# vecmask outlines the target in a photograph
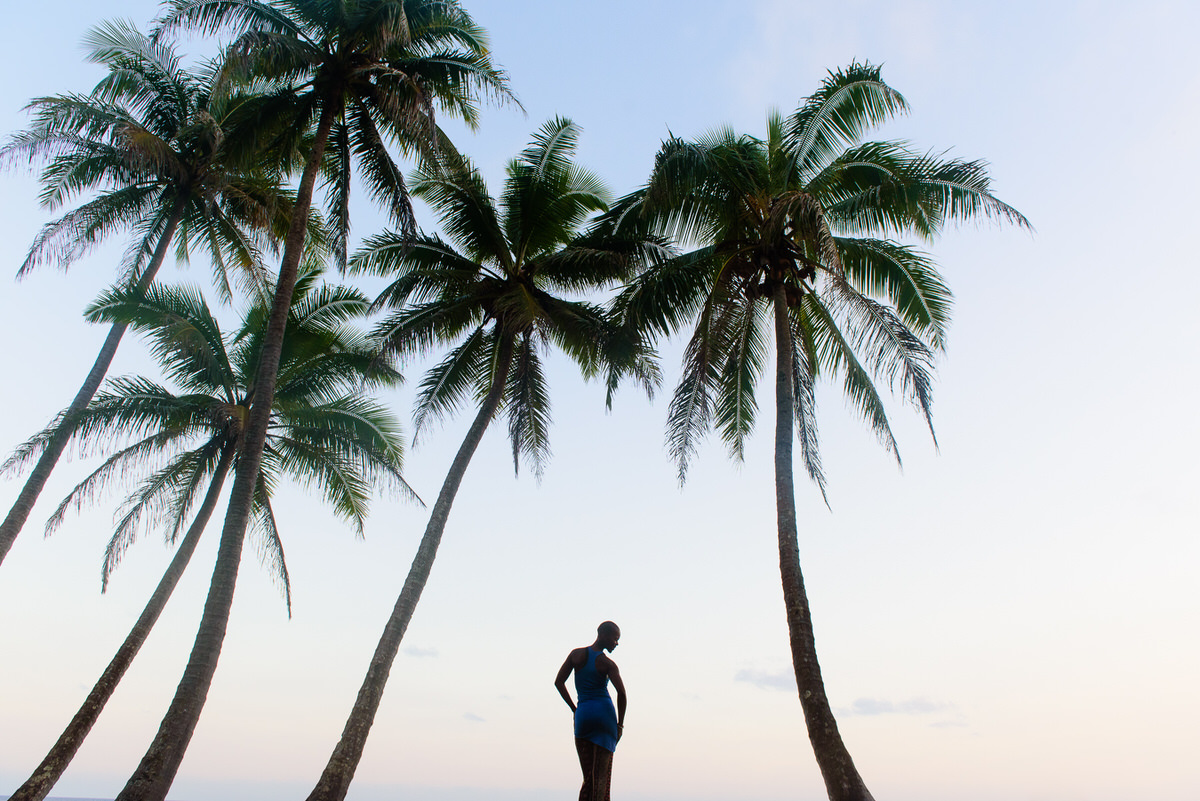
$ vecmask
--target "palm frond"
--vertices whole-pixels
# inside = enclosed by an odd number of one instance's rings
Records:
[[[174,495],[167,509],[168,518],[163,528],[168,543],[174,545],[183,533],[202,487],[208,492],[220,492],[224,474],[220,475],[224,459],[232,462],[235,456],[233,444],[225,437],[214,437],[193,451],[197,457],[191,467],[189,479],[176,484]]]
[[[679,467],[679,482],[684,483],[688,466],[698,450],[699,442],[712,426],[715,413],[715,396],[719,391],[721,366],[726,362],[730,344],[728,326],[733,316],[727,313],[727,299],[719,294],[709,296],[684,353],[682,375],[668,408],[667,431],[667,446],[669,454]]]
[[[179,437],[192,436],[202,431],[209,422],[208,406],[212,400],[207,396],[178,396],[145,378],[117,378],[109,381],[106,389],[100,391],[84,409],[71,416],[59,415],[51,427],[34,438],[61,433],[79,446],[82,455],[104,452],[112,442],[127,438],[147,436],[155,432],[172,432]]]
[[[163,447],[176,437],[177,432],[162,430],[119,450],[110,456],[71,490],[51,515],[45,525],[45,536],[50,536],[59,528],[70,511],[78,512],[86,506],[95,502],[105,487],[116,479],[125,479],[144,468],[156,458],[162,458]]]
[[[350,229],[351,159],[350,133],[348,125],[335,122],[326,147],[322,168],[328,202],[326,209],[330,223],[330,246],[339,269],[344,271],[346,267],[348,242]]]
[[[809,477],[818,486],[825,504],[829,506],[825,477],[820,457],[816,407],[816,380],[819,362],[819,356],[808,318],[807,304],[802,303],[790,311],[790,326],[792,341],[792,383],[794,398],[794,415],[803,464]]]
[[[501,103],[510,102],[520,107],[520,103],[511,90],[506,76],[493,66],[488,55],[461,49],[446,49],[438,52],[406,58],[394,58],[388,64],[398,73],[407,77],[406,85],[413,87],[424,87],[426,92],[437,99],[440,112],[463,121],[470,130],[478,130],[479,110],[475,98],[485,98]],[[443,137],[439,134],[437,138],[440,142]]]
[[[337,515],[351,522],[358,535],[362,535],[367,509],[371,496],[369,483],[353,463],[346,460],[334,451],[312,441],[286,437],[277,437],[267,446],[279,461],[281,469],[285,470],[303,485],[319,490],[325,501]]]
[[[557,118],[548,122],[533,136],[533,144],[508,164],[505,186],[500,202],[507,237],[517,263],[529,262],[576,238],[588,214],[607,210],[608,192],[598,177],[572,163],[571,158],[576,150],[579,128],[569,120]]]
[[[749,136],[737,136],[729,129],[718,129],[707,134],[694,144],[673,137],[664,142],[656,158],[651,180],[646,187],[640,213],[652,220],[657,230],[680,243],[704,244],[738,235],[738,220],[729,216],[730,209],[742,210],[737,199],[757,194],[756,185],[764,176],[766,166],[763,143]]]
[[[793,170],[805,181],[834,159],[847,147],[857,144],[868,129],[907,111],[907,104],[902,96],[882,81],[879,66],[856,62],[845,68],[830,72],[820,87],[788,121],[784,147],[792,154]]]
[[[481,279],[479,265],[456,252],[453,247],[436,236],[419,235],[415,240],[408,240],[394,232],[387,231],[367,239],[350,261],[348,269],[351,273],[364,273],[390,276],[395,280],[383,289],[372,305],[373,309],[390,307],[399,308],[409,301],[420,303],[471,293],[471,287]]]
[[[186,29],[202,35],[213,35],[221,31],[231,32],[235,35],[248,31],[264,31],[287,34],[301,40],[306,39],[306,32],[279,8],[256,0],[168,0],[164,5],[164,11],[157,21],[153,37],[158,38],[181,29]]]
[[[92,321],[127,324],[150,339],[152,353],[163,362],[168,375],[189,389],[220,393],[230,402],[235,400],[234,388],[238,385],[218,323],[196,288],[151,286],[142,296],[134,289],[119,288],[107,290],[85,310],[85,317]]]
[[[805,191],[820,200],[825,215],[839,232],[858,236],[914,234],[927,238],[933,235],[941,222],[919,204],[919,193],[912,191],[913,178],[919,172],[913,168],[915,157],[904,144],[897,142],[868,142],[846,150],[805,183]]]
[[[990,192],[990,178],[987,171],[987,163],[981,160],[969,161],[942,158],[929,153],[912,164],[911,169],[915,177],[910,180],[910,192],[915,193],[931,218],[958,222],[977,219],[1014,224],[1028,230],[1033,229],[1027,218],[1011,206],[999,200]]]
[[[602,308],[589,303],[563,300],[540,290],[535,290],[530,293],[536,304],[539,314],[537,329],[545,339],[556,346],[575,362],[584,378],[589,379],[594,378],[607,363],[607,345],[615,335],[612,322]]]
[[[289,620],[291,616],[291,585],[281,538],[278,529],[276,519],[270,504],[270,493],[260,472],[259,482],[256,487],[253,511],[253,524],[252,532],[256,535],[252,538],[258,552],[260,563],[268,572],[284,598]]]
[[[372,331],[372,339],[377,342],[381,357],[388,356],[404,357],[408,355],[425,351],[440,341],[452,341],[482,323],[482,311],[475,297],[469,296],[443,302],[437,301],[425,304],[415,304],[381,320]]]
[[[627,377],[641,386],[648,400],[652,400],[662,383],[663,376],[657,353],[646,337],[631,326],[622,324],[621,317],[610,309],[607,313],[608,319],[608,333],[602,349],[606,373],[606,409],[611,411],[615,395],[621,384]]]
[[[65,410],[55,416],[48,426],[16,446],[0,466],[0,477],[7,477],[17,475],[33,462],[40,457],[57,431],[61,426],[65,418]]]
[[[270,242],[261,232],[265,224],[260,229],[246,228],[233,219],[222,206],[231,205],[229,193],[225,193],[224,204],[213,204],[207,207],[202,240],[208,252],[213,269],[213,284],[218,290],[220,299],[226,303],[231,303],[235,297],[231,287],[236,284],[242,295],[257,299],[264,298],[270,287],[270,276],[262,265],[263,247]],[[236,268],[231,277],[231,267]]]
[[[216,466],[218,447],[201,448],[179,454],[166,465],[145,478],[140,485],[124,502],[120,510],[114,532],[106,548],[102,568],[102,591],[106,590],[112,574],[146,522],[181,517],[190,509],[194,494],[201,481],[211,475]]]
[[[580,293],[599,287],[610,286],[620,281],[633,278],[639,265],[649,260],[654,255],[668,256],[671,252],[665,242],[630,241],[582,238],[576,240],[572,245],[540,258],[537,263],[535,277],[538,285],[549,290]]]
[[[388,213],[392,224],[398,227],[402,236],[410,238],[415,234],[417,227],[407,187],[402,172],[390,156],[368,108],[361,103],[353,103],[347,111],[353,132],[353,150],[370,194]]]
[[[427,372],[420,382],[415,403],[414,430],[414,445],[429,422],[439,421],[457,409],[469,392],[476,377],[482,370],[489,356],[482,328],[477,328],[458,346],[454,348],[436,365]]]
[[[818,355],[819,364],[834,375],[841,374],[843,392],[851,404],[868,424],[886,450],[894,455],[898,465],[902,465],[896,440],[890,426],[883,403],[873,382],[871,374],[860,362],[851,343],[846,338],[830,311],[812,294],[805,296],[805,317],[813,342],[810,350]]]
[[[653,336],[667,336],[677,331],[697,314],[702,307],[706,296],[712,289],[717,255],[713,248],[702,248],[654,264],[627,284],[613,300],[612,307],[619,317],[636,330],[649,332]]]
[[[341,396],[321,404],[302,404],[296,407],[281,402],[278,426],[272,440],[282,443],[300,440],[331,454],[351,466],[367,480],[385,490],[398,490],[401,495],[410,500],[421,501],[402,476],[403,454],[400,426],[392,414],[385,408],[371,399],[354,396]]]
[[[512,270],[512,253],[496,212],[495,204],[487,189],[482,177],[466,158],[453,154],[419,168],[412,176],[412,195],[423,200],[430,205],[437,215],[443,231],[469,259],[482,263],[495,263],[507,270]]]
[[[135,186],[112,191],[82,205],[43,227],[39,232],[17,274],[20,279],[40,265],[50,261],[65,269],[87,253],[115,230],[132,225],[144,218],[155,198],[155,193],[146,187]]]
[[[943,350],[954,297],[939,275],[931,257],[913,248],[888,240],[844,238],[838,237],[837,243],[847,280],[855,287],[869,296],[886,299],[906,325],[920,336],[926,337],[934,349]]]
[[[917,407],[925,419],[936,444],[931,415],[932,391],[932,365],[933,355],[929,348],[904,325],[891,309],[855,291],[847,283],[831,282],[836,292],[833,310],[835,314],[842,313],[848,318],[848,325],[856,351],[865,352],[872,372],[893,386],[899,378],[902,393]]]
[[[520,458],[524,457],[539,482],[550,454],[547,432],[551,421],[548,389],[543,367],[537,352],[536,340],[528,333],[518,341],[514,356],[514,364],[507,383],[505,401],[509,418],[508,430],[513,454],[514,473],[519,472]]]
[[[764,336],[765,320],[763,303],[739,300],[723,311],[728,317],[729,345],[724,354],[724,363],[718,366],[717,394],[714,400],[713,421],[734,460],[743,461],[745,441],[753,429],[757,408],[755,397],[755,386],[761,377],[767,357],[767,343]]]

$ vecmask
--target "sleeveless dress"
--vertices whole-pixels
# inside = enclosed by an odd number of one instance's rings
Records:
[[[588,657],[585,665],[575,670],[577,706],[574,718],[575,738],[585,739],[610,752],[615,751],[618,730],[616,710],[607,690],[608,678],[597,670],[595,663],[600,652],[588,647]]]

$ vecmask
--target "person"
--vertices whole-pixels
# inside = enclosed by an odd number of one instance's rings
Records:
[[[623,732],[627,701],[625,688],[617,665],[606,653],[618,647],[620,628],[612,621],[606,621],[597,628],[597,637],[593,645],[572,649],[558,672],[554,684],[574,714],[575,743],[584,777],[578,801],[610,801],[611,767],[615,747]],[[565,683],[574,670],[577,702],[573,702]],[[609,681],[617,691],[617,702],[615,709],[607,688]]]

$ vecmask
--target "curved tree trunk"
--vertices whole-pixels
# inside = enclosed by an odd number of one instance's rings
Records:
[[[333,103],[324,103],[314,141],[298,190],[254,384],[252,402],[236,470],[210,590],[191,655],[173,699],[148,750],[115,801],[163,801],[175,777],[194,732],[215,673],[230,614],[245,533],[249,520],[270,417],[286,324],[305,241],[307,223],[315,181],[334,118]]]
[[[874,801],[872,796],[859,775],[841,737],[826,694],[817,657],[811,615],[799,561],[797,524],[793,480],[794,399],[792,338],[785,291],[781,283],[774,291],[774,302],[777,354],[776,390],[777,420],[775,442],[775,475],[780,569],[795,677],[810,741],[831,801]]]
[[[502,341],[492,384],[449,469],[400,594],[378,644],[341,737],[308,801],[342,801],[346,795],[360,760],[398,649],[428,579],[453,502],[470,461],[501,401],[513,355],[513,339],[507,336]]]
[[[102,382],[111,364],[127,326],[123,324],[113,324],[88,375],[62,418],[58,434],[51,437],[0,527],[0,562],[1,564],[22,528],[70,438],[70,429],[73,419],[87,406]],[[138,280],[137,288],[144,292],[153,281],[165,258],[166,253],[183,213],[183,202],[179,201],[173,210],[150,262]]]
[[[30,778],[9,797],[9,801],[42,801],[57,782],[82,744],[161,614],[189,563],[199,540],[215,508],[233,456],[232,448],[222,455],[205,496],[193,522],[179,546],[176,553],[138,620],[66,729]]]

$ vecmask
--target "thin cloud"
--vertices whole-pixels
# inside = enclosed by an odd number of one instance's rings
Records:
[[[748,683],[765,690],[795,692],[796,688],[794,675],[786,671],[771,673],[763,670],[751,669],[743,669],[738,671],[734,678],[735,681]]]
[[[929,724],[931,728],[969,728],[969,723],[964,719],[961,718],[957,719],[940,721]]]
[[[406,655],[418,658],[437,658],[439,654],[436,648],[423,648],[415,646],[408,646],[403,649]]]
[[[860,698],[855,700],[850,708],[841,710],[840,714],[852,716],[905,715],[921,715],[947,711],[953,709],[953,705],[918,697],[899,702],[894,702],[886,699],[866,698]]]
[[[464,719],[473,722],[481,723],[486,722],[484,718],[470,712],[468,712],[463,715]]]

